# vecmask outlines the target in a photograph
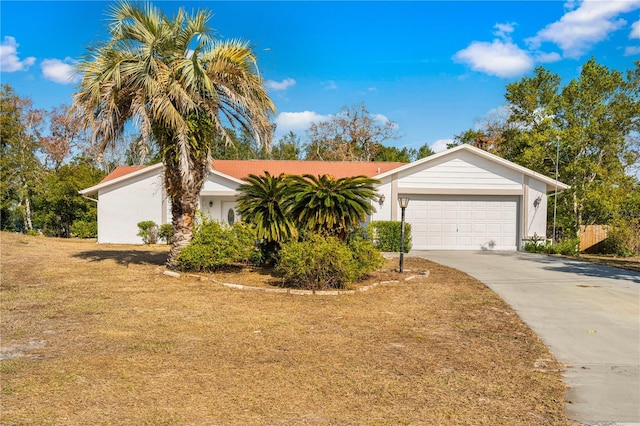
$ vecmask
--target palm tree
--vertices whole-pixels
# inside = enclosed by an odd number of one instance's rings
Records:
[[[257,68],[255,55],[247,44],[238,40],[222,41],[213,38],[207,22],[212,15],[210,11],[200,10],[191,15],[180,9],[172,19],[150,4],[135,5],[123,0],[110,9],[110,39],[106,43],[92,48],[77,67],[82,79],[71,110],[81,117],[86,125],[93,128],[93,136],[103,149],[121,136],[127,124],[133,121],[139,126],[143,139],[156,141],[163,160],[165,188],[171,204],[174,238],[168,262],[173,267],[177,254],[191,241],[195,214],[201,189],[210,165],[209,140],[216,134],[223,134],[230,141],[225,126],[237,124],[250,131],[259,144],[270,144],[271,133],[270,117],[275,111]]]
[[[327,232],[345,240],[349,232],[355,229],[366,220],[366,216],[375,211],[371,202],[379,197],[374,186],[379,181],[365,176],[349,177],[337,179],[329,175],[316,176],[308,175],[301,176],[293,176],[290,189],[295,195],[291,211],[294,220],[300,226],[315,232]]]
[[[283,174],[272,176],[266,170],[263,176],[251,174],[246,178],[247,183],[241,185],[238,189],[241,194],[237,201],[237,206],[243,220],[256,225],[257,238],[264,240],[263,252],[267,261],[272,260],[281,243],[298,236],[298,231],[289,214],[289,209],[291,196],[287,184],[288,177]]]

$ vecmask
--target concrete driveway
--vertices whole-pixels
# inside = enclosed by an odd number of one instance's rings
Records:
[[[558,360],[566,365],[565,381],[568,386],[566,412],[571,419],[589,425],[640,424],[640,273],[544,255],[516,252],[412,251],[410,255],[420,256],[467,273],[487,285],[518,312],[520,316],[538,335]]]

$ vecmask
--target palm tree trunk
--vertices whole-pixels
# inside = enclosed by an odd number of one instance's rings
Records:
[[[199,201],[199,195],[206,176],[206,162],[195,166],[190,170],[191,178],[187,184],[184,180],[178,168],[173,168],[165,167],[165,186],[171,202],[172,222],[174,230],[174,234],[172,244],[166,264],[169,269],[176,269],[178,257],[183,248],[190,244],[193,236],[194,223]]]
[[[178,197],[171,197],[171,202],[172,222],[174,230],[174,234],[172,244],[167,262],[167,267],[174,270],[177,266],[177,259],[182,249],[188,245],[192,239],[195,216],[198,205],[198,190],[195,195],[186,193],[192,191],[186,191],[182,194],[178,194]]]

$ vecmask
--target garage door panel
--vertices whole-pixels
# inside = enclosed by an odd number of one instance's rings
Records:
[[[497,196],[493,197],[479,196],[413,196],[407,210],[407,220],[412,226],[413,247],[417,249],[474,250],[486,249],[505,250],[517,250],[517,230],[518,197],[512,196]]]

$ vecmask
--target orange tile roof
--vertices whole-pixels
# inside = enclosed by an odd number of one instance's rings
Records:
[[[398,162],[341,162],[319,161],[294,161],[272,160],[213,160],[212,165],[213,169],[224,174],[243,180],[250,174],[261,175],[266,171],[273,175],[278,175],[282,173],[296,175],[301,175],[305,174],[318,175],[328,174],[338,178],[357,176],[364,175],[370,177],[392,170],[405,164]]]
[[[328,174],[338,178],[365,175],[369,178],[407,164],[399,162],[343,162],[321,161],[294,161],[272,160],[213,160],[212,167],[216,171],[241,180],[247,179],[248,174],[263,175],[266,170],[272,175],[276,176],[282,173],[297,175],[309,174],[314,175]],[[99,183],[104,183],[143,169],[149,166],[118,166]]]
[[[104,183],[126,175],[145,168],[148,166],[118,166],[99,183]]]

